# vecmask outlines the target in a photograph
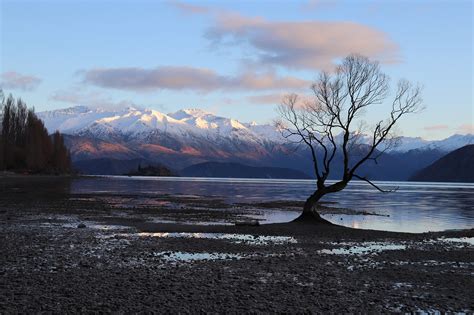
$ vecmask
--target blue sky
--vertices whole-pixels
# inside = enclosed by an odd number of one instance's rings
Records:
[[[471,131],[474,119],[473,108],[472,20],[473,14],[472,1],[226,1],[219,2],[135,1],[1,1],[1,56],[0,70],[3,91],[21,97],[38,111],[78,105],[117,107],[132,105],[170,112],[183,108],[196,107],[244,121],[270,122],[276,117],[275,106],[283,94],[290,92],[309,94],[308,85],[322,69],[328,69],[347,53],[356,52],[381,61],[383,69],[391,76],[393,83],[402,77],[422,84],[425,110],[403,121],[400,126],[401,134],[408,136],[419,136],[434,139]],[[381,117],[389,109],[379,105],[366,113],[369,122]]]

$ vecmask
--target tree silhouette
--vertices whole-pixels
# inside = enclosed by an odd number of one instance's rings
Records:
[[[52,158],[53,156],[52,164],[56,173],[69,172],[71,169],[71,161],[70,157],[69,152],[65,146],[63,137],[59,131],[56,131],[53,135],[53,153]]]
[[[375,125],[370,126],[362,120],[362,116],[371,106],[384,103],[389,96],[389,77],[380,70],[379,63],[359,55],[350,55],[343,60],[333,73],[323,72],[312,86],[314,99],[300,104],[300,97],[295,94],[287,95],[278,109],[282,119],[276,123],[283,135],[289,141],[307,147],[310,153],[316,179],[316,191],[306,200],[302,214],[295,220],[300,221],[308,220],[326,222],[317,212],[318,201],[325,195],[343,190],[351,180],[358,179],[366,182],[381,192],[386,192],[364,176],[357,173],[360,166],[370,160],[375,161],[388,149],[396,145],[397,138],[393,130],[399,120],[407,114],[417,112],[421,105],[421,88],[405,80],[398,81],[397,89],[391,103],[391,109],[387,119],[378,121]],[[333,167],[336,154],[341,154],[343,159],[342,178],[331,184],[326,183]],[[362,141],[365,135],[369,135],[370,141]]]
[[[43,123],[36,115],[33,109],[28,109],[26,105],[21,99],[16,100],[10,95],[6,100],[0,90],[2,106],[2,114],[0,140],[0,170],[26,171],[32,173],[67,173],[71,172],[71,162],[69,153],[64,144],[62,135],[57,131],[50,137]]]

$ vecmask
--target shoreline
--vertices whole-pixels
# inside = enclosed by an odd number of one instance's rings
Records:
[[[225,203],[222,199],[190,196],[118,194],[69,194],[68,180],[48,180],[49,185],[41,185],[42,181],[27,179],[10,184],[0,183],[0,313],[61,313],[82,312],[125,313],[148,312],[173,313],[226,313],[230,311],[238,313],[336,313],[451,312],[474,312],[474,270],[474,230],[410,233],[355,229],[341,226],[291,222],[251,226],[182,224],[186,222],[232,222],[256,211],[258,204],[252,203],[237,206]],[[261,205],[263,211],[279,206],[287,208],[288,204],[275,202]],[[175,220],[175,223],[164,223],[159,220]]]
[[[342,236],[356,238],[366,238],[367,236],[405,238],[412,237],[416,238],[431,237],[474,237],[474,228],[470,229],[447,230],[441,231],[431,231],[418,233],[365,229],[353,228],[335,224],[299,223],[292,222],[280,223],[265,223],[258,226],[246,226],[230,225],[208,224],[184,223],[161,223],[141,222],[125,219],[116,218],[99,221],[102,224],[116,226],[127,226],[135,228],[142,232],[162,232],[209,233],[226,233],[268,235],[305,236],[319,236],[323,235],[327,236],[332,235],[336,237]]]

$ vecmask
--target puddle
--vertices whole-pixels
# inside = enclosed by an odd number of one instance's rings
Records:
[[[227,240],[238,244],[243,243],[253,245],[268,245],[273,244],[278,245],[292,243],[297,243],[296,239],[292,237],[280,236],[261,236],[246,234],[238,234],[216,233],[138,233],[139,236],[146,237],[171,238],[187,238],[204,239],[208,239]]]
[[[370,242],[363,245],[353,246],[340,248],[328,249],[319,250],[318,252],[323,254],[346,255],[364,255],[377,253],[388,250],[402,250],[406,249],[406,245],[399,244],[381,243]],[[350,245],[348,244],[341,244],[344,245]]]
[[[132,228],[128,226],[118,225],[113,225],[93,224],[87,224],[86,222],[86,228],[104,231],[115,230],[119,230],[132,229]],[[78,224],[65,224],[62,226],[66,227],[70,227],[77,228],[78,226]]]
[[[57,223],[43,223],[39,225],[41,226],[48,227],[52,227],[73,228],[78,229],[78,227],[81,223],[85,224],[84,230],[85,229],[91,229],[103,231],[124,230],[128,230],[133,228],[129,226],[117,225],[107,225],[96,223],[87,222],[83,222],[77,221],[79,222]]]
[[[173,224],[190,225],[228,225],[226,226],[234,225],[234,223],[232,223],[224,221],[184,221],[186,222],[181,221],[164,219],[156,218],[152,218],[154,219],[149,220],[149,222],[156,223],[169,223]]]
[[[393,288],[399,289],[412,288],[413,286],[412,284],[403,282],[397,282],[393,284]]]
[[[224,253],[199,253],[181,252],[162,252],[154,253],[154,255],[163,259],[167,261],[174,262],[187,262],[198,261],[219,260],[240,259],[244,257],[236,254]]]
[[[290,222],[297,218],[301,212],[297,211],[271,210],[260,211],[262,210],[254,208],[253,210],[258,213],[244,215],[245,217],[258,220],[261,224],[283,223]]]
[[[459,238],[439,238],[438,240],[440,241],[454,243],[462,243],[472,245],[474,245],[474,237],[461,237]]]

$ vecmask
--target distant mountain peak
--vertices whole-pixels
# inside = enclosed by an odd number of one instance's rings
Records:
[[[85,112],[90,111],[90,108],[84,105],[76,105],[78,106],[70,107],[71,111],[78,112]]]
[[[132,106],[128,106],[124,109],[127,111],[141,111],[142,109]]]
[[[124,138],[145,141],[154,137],[162,137],[155,141],[168,141],[163,137],[171,138],[192,148],[196,142],[207,142],[212,141],[217,144],[228,143],[229,147],[216,149],[223,154],[238,143],[247,144],[251,147],[257,143],[264,145],[283,144],[285,140],[276,126],[265,124],[260,125],[255,122],[243,123],[235,119],[218,116],[204,110],[196,108],[189,108],[166,114],[154,109],[142,109],[131,106],[120,110],[90,108],[86,106],[75,106],[70,108],[39,112],[38,116],[43,120],[47,129],[51,132],[58,130],[66,134],[75,135],[86,135],[104,140]],[[474,135],[463,135],[455,134],[445,139],[432,141],[426,140],[419,137],[400,137],[400,145],[390,151],[402,153],[412,150],[436,150],[442,152],[448,152],[468,144],[474,143]],[[360,141],[367,143],[371,138],[367,136],[362,136]]]
[[[201,109],[193,108],[190,108],[186,109],[182,109],[177,111],[173,113],[167,114],[170,116],[178,120],[186,119],[187,118],[197,118],[210,115],[214,116],[212,113],[205,111]]]
[[[211,114],[211,113],[201,109],[197,108],[189,108],[181,110],[188,114],[192,115],[196,115],[199,116]]]

